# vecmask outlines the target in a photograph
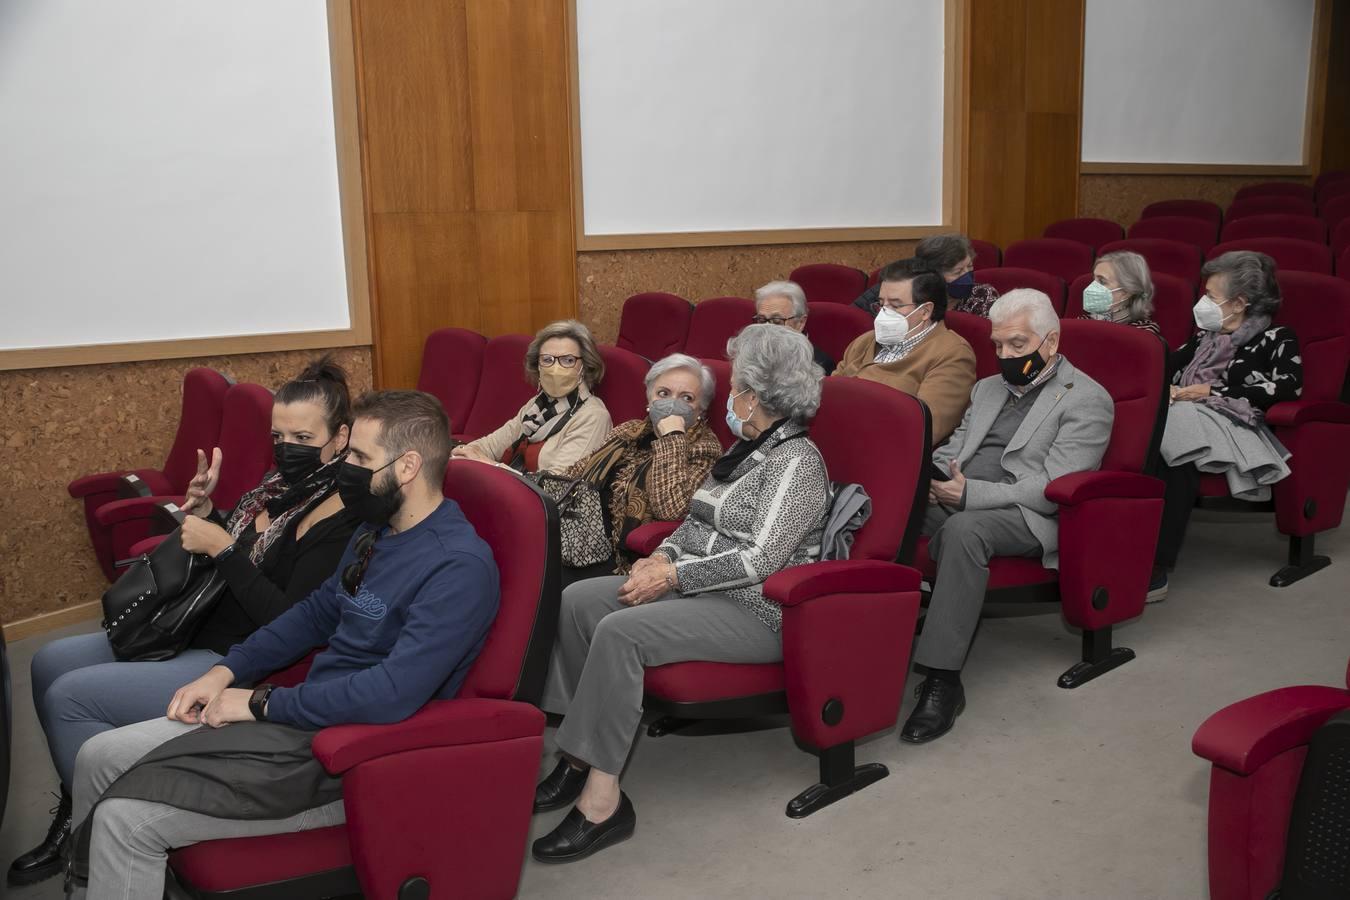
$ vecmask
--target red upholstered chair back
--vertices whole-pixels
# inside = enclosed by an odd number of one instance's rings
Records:
[[[1337,195],[1323,201],[1321,205],[1320,216],[1329,228],[1334,228],[1341,222],[1350,217],[1350,190],[1346,193]]]
[[[478,390],[469,413],[457,435],[466,440],[473,440],[488,434],[519,413],[520,409],[538,390],[525,376],[524,359],[532,337],[528,335],[512,334],[491,338],[484,347],[483,363]]]
[[[948,311],[943,320],[948,329],[964,338],[974,351],[976,362],[976,376],[982,378],[1000,373],[997,358],[992,346],[990,336],[992,327],[989,319],[981,316],[953,311]]]
[[[624,302],[616,345],[653,361],[684,349],[694,306],[688,300],[673,294],[661,292],[648,292],[632,295]]]
[[[1190,199],[1176,199],[1155,202],[1147,205],[1142,212],[1140,218],[1151,218],[1157,216],[1187,216],[1212,221],[1217,228],[1223,220],[1223,212],[1220,206],[1210,201]]]
[[[1325,275],[1295,271],[1279,271],[1276,276],[1281,288],[1282,302],[1274,322],[1291,327],[1299,338],[1304,378],[1302,400],[1337,400],[1345,383],[1350,353],[1350,282]]]
[[[1179,241],[1196,245],[1202,252],[1207,250],[1218,241],[1218,223],[1214,220],[1183,216],[1156,216],[1139,220],[1129,227],[1127,234],[1128,238],[1154,238]]]
[[[1002,266],[1002,249],[996,244],[987,241],[971,238],[970,242],[974,251],[975,257],[974,265],[976,269],[991,268]]]
[[[449,462],[443,488],[446,496],[457,503],[480,537],[491,547],[500,575],[500,607],[485,643],[457,695],[463,698],[513,699],[536,704],[542,693],[549,655],[556,634],[560,586],[560,542],[556,510],[533,485],[505,470],[468,460],[455,459]]]
[[[1341,251],[1337,259],[1335,268],[1337,275],[1343,279],[1350,280],[1350,246],[1347,247]]]
[[[1331,232],[1330,243],[1333,253],[1338,255],[1350,246],[1350,219],[1344,219]]]
[[[684,352],[696,357],[706,359],[726,359],[726,342],[751,322],[754,314],[754,301],[741,297],[717,297],[700,301],[694,308]]]
[[[1095,250],[1103,244],[1122,239],[1125,235],[1122,227],[1116,222],[1104,219],[1087,217],[1066,219],[1049,224],[1043,231],[1043,237],[1069,240],[1084,244]]]
[[[1328,275],[1332,274],[1333,264],[1331,249],[1324,243],[1282,237],[1265,237],[1229,240],[1214,247],[1206,254],[1209,260],[1231,251],[1255,251],[1269,255],[1275,261],[1277,269],[1302,271]]]
[[[644,381],[651,364],[636,353],[609,345],[598,345],[598,349],[605,363],[605,375],[600,384],[594,387],[594,392],[605,404],[615,425],[634,419],[645,419],[647,402]]]
[[[1324,212],[1327,205],[1333,200],[1343,196],[1350,195],[1350,178],[1343,178],[1316,188],[1316,201],[1320,210]]]
[[[801,266],[791,272],[788,278],[803,289],[808,301],[819,301],[850,304],[867,288],[867,274],[857,269],[837,264],[824,263]]]
[[[203,367],[195,367],[184,375],[182,405],[177,430],[162,470],[165,477],[174,492],[183,493],[197,470],[197,450],[202,449],[209,455],[219,443],[225,397],[231,385],[230,380],[218,371]]]
[[[1144,256],[1152,272],[1164,272],[1194,284],[1197,280],[1202,261],[1200,249],[1193,244],[1157,238],[1134,238],[1108,244],[1099,249],[1101,255],[1117,251],[1132,251]]]
[[[1000,296],[1014,289],[1021,288],[1030,288],[1038,290],[1049,296],[1057,311],[1062,311],[1065,303],[1065,280],[1059,276],[1035,269],[1009,267],[976,270],[975,277],[977,283],[989,284],[997,290]],[[1070,280],[1085,272],[1091,272],[1092,263],[1089,258],[1083,271],[1073,273]]]
[[[1279,196],[1292,197],[1309,201],[1314,200],[1314,189],[1309,186],[1293,182],[1267,182],[1247,185],[1239,189],[1235,195],[1235,200],[1240,200],[1252,197],[1269,196]]]
[[[223,453],[219,480],[212,498],[214,505],[222,509],[233,508],[243,494],[256,487],[274,464],[271,434],[272,393],[261,385],[244,383],[231,386],[225,395],[218,446]]]
[[[1312,216],[1281,214],[1250,216],[1228,222],[1222,229],[1220,240],[1224,242],[1253,238],[1278,237],[1305,240],[1323,244],[1327,244],[1328,230],[1326,224],[1320,219]]]
[[[838,363],[842,359],[845,349],[857,336],[872,330],[873,320],[869,314],[850,304],[823,302],[808,302],[808,317],[805,331],[812,343]]]
[[[1004,249],[1003,260],[1005,267],[1037,270],[1054,275],[1066,282],[1091,269],[1095,255],[1092,247],[1075,241],[1052,238],[1041,238],[1015,242]]]
[[[916,536],[923,505],[919,498],[926,498],[931,436],[928,410],[922,402],[908,394],[877,383],[854,378],[826,378],[822,384],[821,406],[810,427],[811,437],[823,455],[831,482],[861,484],[873,502],[872,515],[855,536],[851,559],[895,560],[905,538]],[[862,439],[861,423],[865,423],[866,439]]]
[[[712,402],[706,413],[706,420],[720,441],[724,449],[729,448],[736,442],[736,438],[730,431],[725,420],[726,403],[730,393],[731,373],[731,364],[725,359],[713,359],[705,358],[701,360],[713,373],[717,385]]]
[[[464,427],[478,390],[487,338],[473,331],[459,328],[443,328],[432,332],[426,337],[417,388],[439,398],[450,421],[451,433],[457,433]]]
[[[1152,273],[1154,288],[1154,312],[1152,317],[1158,325],[1164,339],[1170,347],[1178,347],[1188,339],[1195,329],[1192,308],[1196,298],[1188,282],[1163,273]],[[1070,287],[1064,318],[1079,319],[1082,313],[1082,294],[1088,283],[1092,280],[1092,276],[1080,276]]]
[[[1320,199],[1329,188],[1340,185],[1350,185],[1350,170],[1331,170],[1319,174],[1314,183],[1314,190]]]
[[[1316,207],[1311,199],[1279,196],[1257,196],[1232,201],[1225,214],[1225,221],[1229,222],[1249,216],[1273,214],[1316,215]]]
[[[1064,320],[1062,324],[1060,351],[1080,370],[1099,383],[1113,397],[1115,413],[1111,436],[1101,468],[1105,470],[1142,472],[1149,462],[1161,437],[1161,413],[1165,409],[1166,349],[1159,337],[1143,330],[1111,323],[1086,320]]]

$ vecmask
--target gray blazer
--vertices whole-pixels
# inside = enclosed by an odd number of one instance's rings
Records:
[[[1057,371],[1042,387],[1032,407],[1004,451],[1001,464],[1017,480],[1006,484],[972,480],[967,482],[964,509],[969,511],[1017,506],[1030,530],[1043,547],[1043,566],[1058,568],[1057,506],[1045,497],[1044,490],[1050,481],[1070,473],[1095,470],[1100,466],[1112,429],[1115,405],[1106,390],[1060,355]],[[932,460],[947,472],[953,460],[964,465],[975,453],[991,427],[1008,394],[1000,375],[978,380],[963,419],[949,441],[935,452]]]

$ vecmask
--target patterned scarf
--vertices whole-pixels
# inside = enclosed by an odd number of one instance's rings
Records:
[[[345,451],[317,469],[309,476],[293,487],[286,485],[279,472],[274,471],[267,475],[258,487],[243,495],[228,521],[226,528],[234,539],[239,539],[264,510],[269,514],[269,527],[257,535],[249,550],[250,562],[259,567],[268,549],[285,531],[287,526],[296,516],[305,514],[335,493],[338,468],[346,456]]]
[[[562,423],[568,414],[585,401],[580,386],[564,397],[555,399],[541,391],[523,415],[521,421],[522,437],[530,443],[539,443],[547,439]]]
[[[1254,315],[1246,320],[1231,335],[1218,332],[1206,332],[1202,335],[1192,360],[1179,375],[1176,383],[1183,387],[1201,384],[1220,385],[1239,348],[1269,327],[1271,320],[1268,316]]]

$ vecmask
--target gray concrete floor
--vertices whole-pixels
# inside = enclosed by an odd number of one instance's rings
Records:
[[[1205,821],[1208,769],[1188,748],[1193,731],[1210,713],[1239,698],[1287,684],[1339,682],[1350,647],[1350,528],[1323,538],[1320,549],[1332,555],[1333,566],[1287,589],[1266,586],[1285,555],[1269,517],[1198,513],[1169,599],[1118,631],[1118,642],[1137,651],[1137,660],[1073,692],[1056,688],[1055,679],[1078,655],[1078,639],[1047,606],[986,619],[965,672],[969,706],[952,733],[921,748],[900,744],[893,729],[859,748],[859,762],[885,762],[891,777],[803,821],[782,814],[786,801],[816,779],[815,760],[795,748],[786,728],[640,740],[623,783],[640,816],[633,840],[576,865],[552,867],[526,862],[521,897],[656,898],[772,897],[1031,898],[1205,898]],[[16,703],[16,769],[0,844],[0,859],[6,862],[33,844],[45,830],[53,778],[29,700],[27,662],[43,636],[11,647]],[[42,885],[8,892],[16,900],[60,897],[59,878]],[[563,811],[537,816],[533,834],[543,834],[565,815]]]

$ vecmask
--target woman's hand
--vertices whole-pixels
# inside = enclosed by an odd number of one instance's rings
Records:
[[[223,456],[219,447],[214,447],[209,465],[205,453],[202,449],[197,449],[198,461],[197,472],[188,485],[185,500],[181,508],[184,512],[199,516],[208,516],[214,507],[210,498],[218,483]]]
[[[462,444],[455,447],[451,453],[451,457],[471,459],[482,462],[489,463],[496,462],[490,458],[480,449],[472,444]]]
[[[213,522],[193,516],[187,516],[180,527],[181,542],[184,549],[191,553],[203,554],[213,557],[235,542],[232,536],[224,529]]]
[[[676,432],[684,432],[686,428],[684,417],[677,415],[672,415],[661,419],[654,426],[656,432],[658,436],[664,436]]]
[[[674,565],[665,559],[665,555],[654,555],[635,564],[628,579],[619,590],[618,599],[624,606],[636,606],[653,601],[676,588],[676,571]]]
[[[1195,401],[1211,395],[1211,386],[1208,384],[1199,384],[1186,387],[1172,387],[1171,392],[1171,400],[1174,402],[1187,401]]]

